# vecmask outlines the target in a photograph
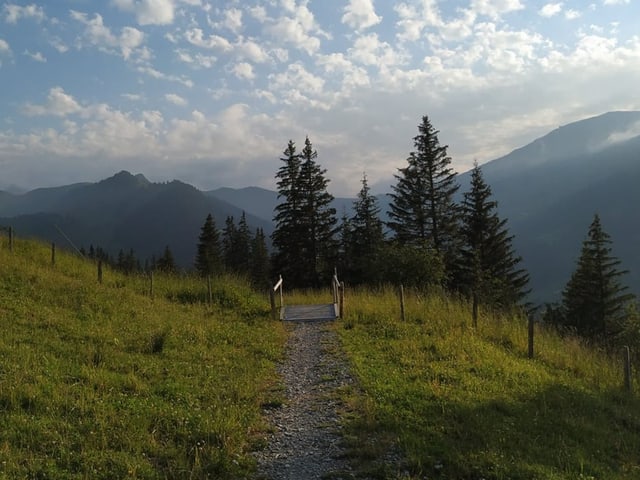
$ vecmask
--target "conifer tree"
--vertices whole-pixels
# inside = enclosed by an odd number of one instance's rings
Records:
[[[274,262],[275,273],[280,273],[292,284],[300,287],[317,286],[331,275],[336,254],[336,244],[334,240],[336,219],[335,209],[330,206],[334,197],[325,190],[330,181],[324,177],[326,171],[316,163],[317,154],[307,136],[304,148],[300,154],[295,154],[295,144],[290,141],[282,159],[285,163],[277,172],[279,197],[282,201],[276,208],[275,218],[276,227],[272,238],[275,249]]]
[[[235,254],[236,252],[235,267],[236,271],[244,275],[249,273],[250,267],[251,246],[252,240],[250,229],[247,223],[246,214],[243,210],[239,221],[235,239]]]
[[[562,322],[567,326],[573,328],[582,335],[603,340],[609,340],[619,333],[622,327],[627,306],[633,298],[632,294],[625,293],[628,287],[621,285],[619,278],[628,271],[617,269],[621,262],[611,253],[611,238],[603,229],[598,215],[596,214],[589,228],[587,237],[583,243],[581,253],[574,271],[563,292],[563,315]]]
[[[156,264],[156,268],[161,271],[167,273],[176,273],[177,267],[174,258],[169,246],[167,245],[161,257],[157,260]]]
[[[219,273],[222,269],[222,258],[218,232],[212,215],[208,214],[204,224],[201,229],[201,233],[199,239],[195,264],[196,269],[200,275],[207,276]]]
[[[241,274],[249,274],[251,237],[249,228],[246,219],[246,215],[244,210],[237,227],[232,216],[227,217],[222,237],[224,263],[227,270],[233,272]]]
[[[302,286],[311,286],[318,287],[322,281],[331,278],[337,254],[337,243],[334,238],[336,231],[336,209],[330,206],[334,198],[327,190],[329,181],[325,176],[326,170],[321,168],[316,161],[317,153],[313,148],[308,136],[305,141],[305,146],[301,153],[300,182],[302,197],[302,209],[303,215],[301,220],[305,233],[302,239],[302,257],[297,261],[301,261],[303,277]]]
[[[432,125],[427,116],[422,116],[422,123],[418,126],[419,134],[413,139],[415,151],[411,151],[407,160],[408,165],[400,170],[395,176],[397,183],[392,188],[388,227],[393,231],[395,239],[403,245],[411,245],[419,247],[431,246],[443,259],[447,271],[453,270],[457,251],[458,210],[454,200],[454,195],[459,187],[456,181],[456,174],[450,166],[451,159],[447,154],[448,146],[439,144],[438,132]]]
[[[272,240],[275,251],[273,257],[273,268],[275,274],[280,274],[293,284],[299,284],[302,280],[302,273],[299,268],[298,259],[302,257],[302,239],[305,233],[301,221],[302,216],[300,174],[301,159],[297,153],[295,143],[290,140],[280,159],[283,163],[276,174],[279,204],[275,207],[274,216],[275,229],[272,235]]]
[[[460,288],[465,294],[477,296],[480,302],[498,308],[507,308],[517,304],[527,295],[528,274],[522,269],[517,268],[522,258],[516,256],[512,244],[513,236],[509,236],[506,226],[507,219],[501,220],[497,213],[497,202],[491,199],[492,194],[491,189],[484,180],[480,167],[476,163],[472,172],[470,191],[465,193],[461,209],[462,218],[461,233],[461,281]]]
[[[380,210],[376,197],[371,194],[366,175],[365,173],[361,181],[362,187],[354,204],[354,215],[349,221],[350,228],[347,234],[347,254],[351,268],[351,281],[357,284],[366,283],[377,283],[380,279],[380,259],[384,245],[383,224],[379,217]]]

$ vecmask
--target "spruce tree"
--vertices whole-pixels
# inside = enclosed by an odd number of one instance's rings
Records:
[[[618,278],[628,272],[617,268],[621,263],[611,252],[611,238],[603,229],[598,215],[596,214],[589,228],[587,237],[583,243],[581,253],[574,271],[563,292],[563,325],[573,328],[581,335],[608,341],[620,332],[624,320],[626,307],[633,298],[632,294],[625,293],[628,287],[621,285]]]
[[[272,240],[274,248],[273,263],[274,273],[281,275],[294,285],[301,283],[303,276],[298,259],[302,257],[302,240],[305,233],[301,221],[302,216],[300,174],[301,159],[297,153],[295,143],[290,140],[280,159],[283,163],[276,174],[279,204],[275,208],[274,217],[275,229],[272,235]]]
[[[456,174],[450,166],[451,159],[447,154],[448,146],[439,144],[438,132],[432,125],[427,116],[423,116],[422,122],[418,127],[419,133],[414,139],[414,149],[407,159],[408,166],[399,169],[399,174],[395,175],[397,182],[392,188],[388,227],[393,231],[395,239],[403,245],[411,245],[421,247],[430,246],[442,257],[450,276],[454,275],[453,269],[455,264],[457,231],[458,227],[458,210],[453,198],[459,187],[456,181]]]
[[[330,206],[334,198],[327,190],[329,181],[325,176],[326,170],[321,168],[316,161],[317,153],[313,148],[308,136],[305,141],[305,146],[301,152],[300,181],[302,200],[302,224],[305,233],[302,239],[302,257],[298,259],[303,267],[303,279],[302,286],[309,286],[318,287],[323,280],[330,281],[337,255],[337,243],[334,238],[336,231],[336,209]]]
[[[218,232],[212,215],[208,214],[199,236],[199,242],[197,246],[197,252],[195,264],[196,269],[200,275],[205,276],[213,275],[219,273],[222,269],[222,258]]]
[[[497,213],[497,202],[491,199],[492,194],[490,186],[484,181],[480,167],[475,163],[471,179],[470,191],[465,193],[461,209],[462,218],[461,233],[460,271],[461,277],[459,288],[468,295],[472,295],[482,303],[497,308],[508,308],[519,303],[527,294],[528,275],[525,270],[517,268],[522,258],[516,256],[512,244],[513,236],[509,235],[506,225],[507,219],[500,219]]]
[[[319,286],[322,280],[328,280],[332,271],[336,255],[336,243],[334,239],[336,219],[335,209],[330,206],[333,198],[326,190],[329,180],[324,177],[326,171],[316,163],[317,154],[307,136],[304,148],[300,154],[296,154],[294,142],[290,141],[285,151],[284,164],[277,173],[278,183],[278,197],[283,201],[276,206],[275,221],[276,227],[272,237],[276,252],[274,256],[274,273],[282,274],[286,281],[299,287]]]
[[[357,284],[368,283],[376,283],[380,281],[381,267],[380,257],[384,246],[383,224],[379,217],[380,211],[377,198],[370,193],[366,173],[361,180],[362,187],[354,204],[354,215],[349,221],[349,227],[347,245],[347,254],[351,268],[351,281]]]
[[[162,255],[156,263],[156,268],[160,271],[167,273],[176,273],[177,267],[174,258],[169,246],[167,245]]]

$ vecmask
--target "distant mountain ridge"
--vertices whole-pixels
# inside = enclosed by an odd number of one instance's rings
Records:
[[[534,300],[540,301],[559,300],[561,291],[573,270],[589,225],[595,213],[600,215],[605,231],[613,237],[613,252],[622,262],[622,267],[630,270],[630,274],[622,279],[636,293],[640,293],[640,252],[636,247],[640,238],[640,212],[636,207],[640,201],[640,112],[610,112],[605,114],[563,126],[505,156],[482,165],[482,171],[498,202],[500,214],[507,218],[510,232],[515,235],[514,243],[530,274]],[[470,176],[468,172],[459,176],[462,191],[467,191]]]
[[[640,293],[640,212],[640,149],[640,112],[610,112],[605,114],[562,126],[505,156],[483,164],[481,168],[498,204],[501,217],[508,219],[508,228],[515,237],[514,244],[531,276],[532,300],[536,302],[558,300],[562,289],[573,269],[589,225],[596,211],[600,216],[605,230],[612,236],[614,253],[631,273],[622,279],[636,293]],[[53,188],[38,189],[19,195],[0,191],[0,224],[13,224],[20,233],[62,242],[57,226],[79,245],[99,244],[112,250],[133,248],[141,258],[160,253],[166,244],[170,246],[181,265],[188,267],[192,265],[200,227],[209,211],[214,215],[218,228],[222,229],[227,215],[238,219],[244,210],[251,228],[262,227],[269,236],[273,228],[273,209],[278,203],[277,192],[255,187],[236,189],[224,188],[203,192],[181,182],[151,183],[143,175],[121,172],[98,183],[81,183]],[[337,198],[334,203],[338,216],[351,212],[354,198]],[[460,196],[468,189],[470,172],[459,174]],[[378,196],[385,221],[389,197]]]
[[[217,198],[206,195],[192,186],[175,180],[167,183],[151,183],[141,174],[136,175],[123,171],[111,177],[96,183],[83,183],[54,188],[38,189],[19,195],[6,193],[0,194],[0,223],[13,225],[19,235],[33,236],[68,246],[68,238],[77,247],[101,246],[114,255],[121,249],[127,251],[132,248],[141,260],[161,255],[166,245],[170,247],[178,264],[186,268],[193,266],[200,229],[209,213],[214,216],[217,226],[221,231],[227,216],[233,216],[237,223],[243,210]],[[263,228],[268,236],[272,230],[272,223],[247,213],[247,222],[252,229]]]

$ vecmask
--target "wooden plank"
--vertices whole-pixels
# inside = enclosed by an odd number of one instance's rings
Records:
[[[333,304],[311,305],[290,305],[283,308],[282,319],[285,321],[311,321],[334,320],[338,317],[337,305],[332,303]]]

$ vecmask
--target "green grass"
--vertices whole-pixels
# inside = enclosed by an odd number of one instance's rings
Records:
[[[56,266],[51,266],[49,248],[36,242],[18,240],[12,254],[5,244],[0,245],[0,455],[0,478],[76,479],[243,478],[254,468],[248,451],[259,441],[263,423],[260,404],[274,402],[275,363],[281,358],[286,334],[279,323],[269,321],[268,297],[255,294],[241,279],[226,278],[213,281],[213,304],[207,305],[207,285],[200,279],[156,275],[153,300],[149,295],[149,280],[145,277],[125,277],[105,268],[103,284],[98,284],[96,265],[58,251]]]
[[[415,478],[470,479],[640,479],[640,401],[622,391],[622,363],[571,338],[561,338],[551,330],[536,328],[536,359],[527,359],[527,330],[524,318],[481,316],[477,332],[471,328],[470,305],[438,294],[407,294],[407,322],[399,321],[400,309],[395,290],[386,289],[378,292],[363,291],[347,292],[347,314],[344,320],[336,324],[361,389],[344,393],[353,410],[346,424],[353,453],[370,476],[382,478],[396,478],[400,472],[377,465],[375,461],[390,448],[399,448],[407,461],[399,470],[407,469]]]

